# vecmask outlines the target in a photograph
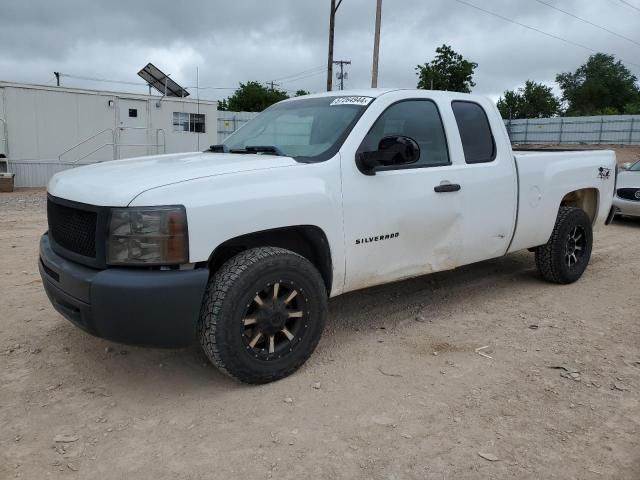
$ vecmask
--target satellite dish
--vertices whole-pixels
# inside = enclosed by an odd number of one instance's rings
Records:
[[[145,80],[148,84],[159,92],[164,96],[173,97],[185,97],[189,96],[189,92],[174,81],[167,75],[150,62],[143,69],[138,72],[138,75]]]

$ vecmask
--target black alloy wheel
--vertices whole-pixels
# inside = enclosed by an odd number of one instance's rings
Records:
[[[284,281],[280,279],[276,282],[267,284],[262,290],[257,292],[251,302],[247,304],[242,320],[243,328],[243,340],[247,348],[255,358],[268,361],[281,358],[292,352],[296,346],[302,339],[308,328],[308,301],[302,288],[295,285],[293,281]]]

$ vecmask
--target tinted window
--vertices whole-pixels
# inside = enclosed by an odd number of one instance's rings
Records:
[[[453,112],[455,116],[461,137],[466,163],[470,164],[490,162],[495,159],[495,144],[487,116],[483,108],[476,103],[460,101],[456,101],[452,103]]]
[[[442,122],[436,106],[432,101],[424,100],[399,101],[383,112],[364,139],[359,151],[377,151],[380,140],[386,136],[400,135],[409,137],[415,140],[420,146],[420,158],[413,166],[432,166],[449,165],[449,160],[446,139]]]

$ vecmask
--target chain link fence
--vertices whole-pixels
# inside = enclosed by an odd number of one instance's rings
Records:
[[[636,145],[640,144],[640,115],[629,115],[625,116],[563,117],[532,119],[504,120],[512,143],[519,144],[617,144]]]
[[[615,115],[610,116],[566,117],[531,119],[505,120],[505,124],[512,143],[517,144],[611,144],[640,145],[640,115]],[[218,142],[221,142],[258,114],[254,112],[229,112],[219,111],[218,116]]]

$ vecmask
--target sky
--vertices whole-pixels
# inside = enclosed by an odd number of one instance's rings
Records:
[[[230,95],[241,81],[277,82],[279,88],[292,93],[299,89],[315,92],[325,91],[330,0],[191,0],[187,1],[87,0],[0,0],[0,80],[55,85],[54,70],[62,73],[63,86],[147,93],[137,72],[150,61],[186,88],[200,84],[200,98],[221,99]],[[436,47],[447,43],[467,59],[478,63],[473,92],[497,98],[506,90],[521,87],[528,78],[553,86],[556,73],[575,70],[594,52],[610,53],[621,59],[634,74],[640,76],[640,0],[383,0],[379,77],[379,87],[416,87],[415,66],[432,60]],[[351,61],[344,88],[365,88],[370,87],[376,0],[344,0],[337,12],[334,59]],[[565,40],[561,40],[508,21],[511,20]],[[584,22],[550,7],[550,5],[588,21]],[[90,79],[114,80],[131,83],[98,82]],[[492,15],[467,4],[491,11]]]

